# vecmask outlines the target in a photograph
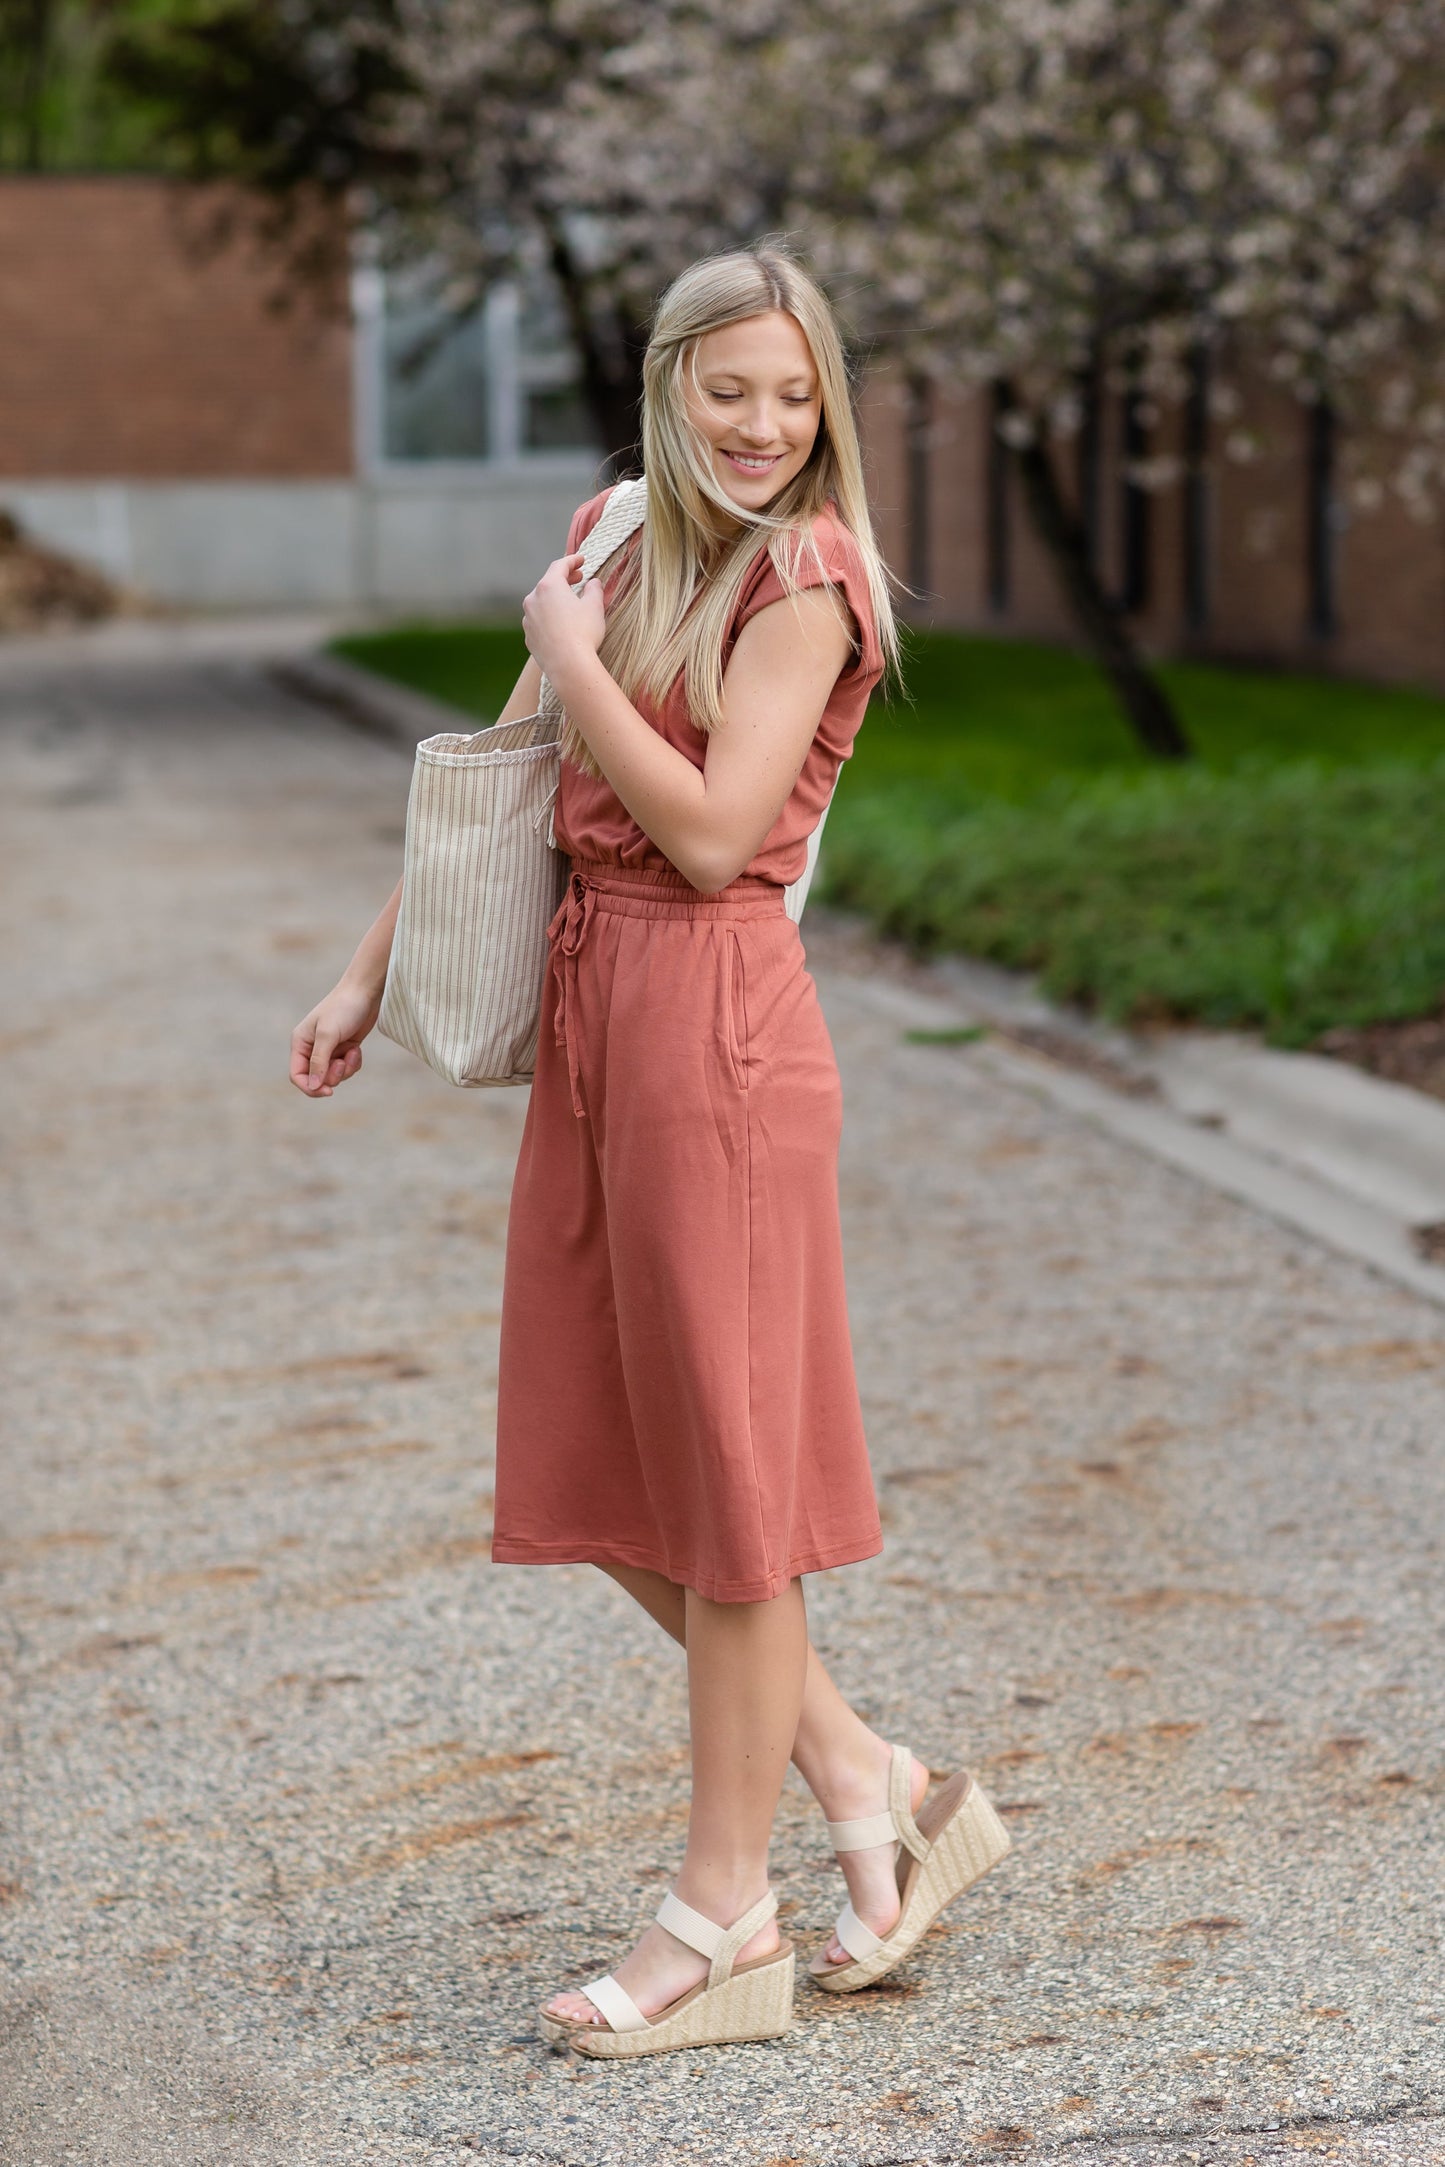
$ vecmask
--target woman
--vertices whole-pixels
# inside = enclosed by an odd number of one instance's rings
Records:
[[[523,620],[530,658],[501,719],[533,713],[545,671],[569,717],[554,828],[573,875],[551,928],[538,1058],[513,1187],[501,1327],[494,1559],[516,1563],[595,1562],[687,1650],[693,1789],[687,1843],[672,1895],[616,1973],[542,2006],[543,2035],[588,2054],[622,2055],[786,2030],[794,1967],[768,1886],[769,1832],[790,1758],[823,1807],[851,1897],[811,1971],[822,1987],[845,1992],[881,1976],[913,1946],[940,1909],[1009,1847],[1002,1823],[965,1774],[923,1804],[929,1770],[864,1725],[809,1648],[801,1575],[876,1555],[882,1542],[851,1357],[835,1179],[842,1102],[833,1052],[786,900],[895,639],[885,574],[871,533],[839,334],[823,292],[792,258],[765,244],[694,264],[659,305],[644,367],[645,525],[596,580],[574,583],[606,493],[580,508],[561,556],[527,597]],[[296,1030],[292,1078],[319,1098],[355,1073],[380,1000],[398,899],[394,895],[336,989]]]

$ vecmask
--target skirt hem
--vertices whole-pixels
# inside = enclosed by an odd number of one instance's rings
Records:
[[[800,1576],[866,1560],[881,1554],[884,1547],[881,1531],[875,1535],[808,1553],[766,1578],[743,1582],[722,1580],[674,1566],[658,1555],[633,1546],[582,1541],[531,1543],[513,1537],[492,1540],[491,1562],[517,1565],[619,1564],[654,1572],[709,1599],[722,1602],[772,1601]]]

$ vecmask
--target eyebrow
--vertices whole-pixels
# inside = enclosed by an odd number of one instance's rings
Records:
[[[748,380],[744,372],[727,368],[722,366],[703,369],[702,374],[707,377],[742,383]],[[816,387],[818,380],[816,374],[798,374],[784,380],[783,388],[800,387],[810,389]]]

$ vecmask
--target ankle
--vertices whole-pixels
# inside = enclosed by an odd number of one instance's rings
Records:
[[[891,1761],[890,1743],[860,1726],[861,1737],[849,1741],[845,1750],[833,1752],[803,1773],[810,1789],[828,1821],[837,1821],[860,1817],[878,1809],[880,1790],[886,1797]]]
[[[767,1894],[769,1886],[766,1866],[739,1862],[694,1864],[685,1860],[671,1886],[678,1900],[718,1925],[731,1926]]]

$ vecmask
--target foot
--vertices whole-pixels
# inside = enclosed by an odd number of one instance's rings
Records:
[[[709,1961],[655,1922],[613,1975],[649,2021],[694,1986],[707,1980]],[[602,2014],[583,1992],[564,1990],[543,2005],[546,2014],[566,2022],[608,2028]],[[776,1919],[771,1919],[739,1950],[736,1965],[773,1953],[781,1945]],[[749,1904],[734,1902],[730,1908],[711,1908],[678,1890],[679,1897],[718,1921],[740,1917]]]
[[[887,1843],[837,1855],[857,1917],[882,1939],[897,1925],[902,1907],[898,1881],[896,1844]],[[867,1817],[888,1809],[891,1747],[879,1741],[879,1756],[871,1773],[856,1775],[828,1792],[826,1816],[833,1821]],[[910,1784],[910,1809],[916,1816],[930,1782],[930,1770],[915,1757],[911,1757]],[[854,1961],[833,1933],[823,1950],[824,1963],[843,1967]]]

